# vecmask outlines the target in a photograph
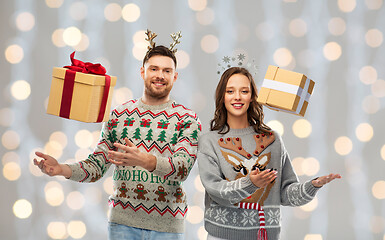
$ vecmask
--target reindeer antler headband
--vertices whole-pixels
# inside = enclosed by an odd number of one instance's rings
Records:
[[[169,50],[175,54],[177,50],[175,47],[176,45],[180,43],[179,39],[182,37],[181,32],[180,30],[179,32],[171,34],[171,39],[172,37],[173,41],[170,45]],[[151,51],[155,46],[155,42],[153,41],[154,39],[157,35],[156,33],[151,33],[153,32],[148,29],[147,30],[145,33],[147,36],[148,37],[144,39],[149,42],[148,51]]]

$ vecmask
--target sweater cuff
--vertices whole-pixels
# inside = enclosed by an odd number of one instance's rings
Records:
[[[247,177],[243,177],[241,180],[242,182],[242,186],[244,186],[243,189],[251,195],[252,194],[260,188],[256,186],[252,183],[252,182],[249,175]]]
[[[162,157],[156,156],[157,162],[156,161],[156,166],[154,170],[152,173],[160,177],[162,177],[166,178],[174,172],[176,171],[173,164],[172,165],[171,159],[170,159],[166,157]]]
[[[312,184],[312,180],[310,180],[304,183],[305,192],[311,196],[314,197],[318,191],[321,187],[316,187]]]

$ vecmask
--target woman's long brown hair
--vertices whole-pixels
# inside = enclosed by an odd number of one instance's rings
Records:
[[[257,89],[252,76],[247,69],[240,67],[231,67],[223,73],[219,82],[216,89],[215,99],[215,103],[216,109],[215,108],[214,118],[210,122],[210,131],[218,130],[222,134],[229,132],[230,128],[227,122],[227,110],[225,107],[224,100],[226,91],[226,87],[229,79],[232,75],[237,74],[241,74],[245,76],[249,79],[251,88],[251,102],[247,111],[247,118],[250,125],[254,128],[255,132],[260,133],[267,133],[272,130],[268,126],[264,124],[263,120],[264,116],[263,112],[262,105],[257,102]]]

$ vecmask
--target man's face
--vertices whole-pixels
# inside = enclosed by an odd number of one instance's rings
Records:
[[[170,57],[157,55],[150,58],[144,65],[141,69],[141,75],[144,81],[145,88],[144,93],[147,97],[154,99],[160,100],[168,98],[170,92],[176,79],[178,74],[175,70],[175,65],[173,61]]]

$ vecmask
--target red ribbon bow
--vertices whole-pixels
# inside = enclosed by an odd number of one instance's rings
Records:
[[[106,74],[106,70],[100,63],[94,64],[89,62],[85,62],[75,59],[74,60],[75,50],[70,56],[70,57],[72,64],[71,66],[66,66],[63,68],[67,68],[77,72],[87,73],[99,75],[104,75]]]
[[[65,118],[69,118],[72,101],[73,90],[75,82],[76,72],[80,72],[89,74],[104,75],[106,80],[102,99],[99,114],[96,122],[100,122],[103,121],[104,116],[106,109],[109,92],[111,81],[110,75],[106,75],[106,69],[99,63],[95,64],[88,62],[85,63],[79,60],[74,59],[75,51],[70,55],[70,57],[72,64],[71,66],[64,66],[64,68],[68,68],[65,75],[64,82],[62,97],[60,112],[60,116]]]

